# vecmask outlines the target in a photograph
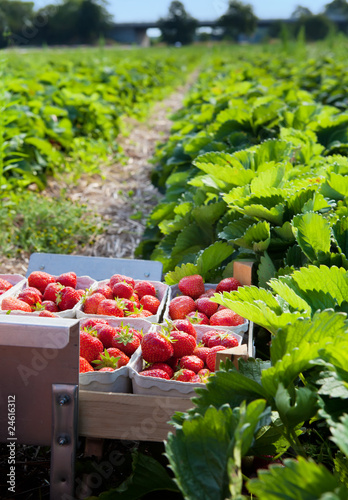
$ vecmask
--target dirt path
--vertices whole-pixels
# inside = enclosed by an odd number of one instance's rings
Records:
[[[102,167],[102,177],[84,177],[80,179],[78,185],[73,187],[69,186],[70,199],[84,203],[88,202],[89,208],[94,212],[98,213],[110,222],[105,232],[99,237],[93,246],[79,250],[76,254],[83,255],[122,258],[133,258],[135,250],[140,241],[145,225],[147,216],[160,199],[160,195],[150,181],[150,174],[153,167],[149,162],[154,153],[156,144],[164,141],[168,138],[172,124],[169,116],[180,108],[184,97],[197,76],[198,71],[191,75],[186,84],[180,87],[166,99],[154,105],[148,118],[144,123],[133,120],[126,120],[126,126],[130,128],[129,136],[119,138],[119,142],[128,158],[126,165],[118,163],[110,167]],[[28,258],[23,257],[16,259],[0,259],[0,273],[18,273],[25,274],[28,264]],[[48,192],[58,193],[62,187],[61,183],[52,180],[49,184]]]

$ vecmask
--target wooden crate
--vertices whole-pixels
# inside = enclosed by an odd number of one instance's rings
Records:
[[[79,434],[91,439],[91,442],[87,442],[87,451],[89,447],[93,454],[101,455],[101,443],[95,442],[94,438],[102,438],[144,441],[163,441],[170,431],[174,432],[174,427],[167,423],[176,411],[186,411],[193,406],[191,400],[187,398],[131,394],[104,393],[89,391],[79,391]],[[221,352],[217,358],[217,365],[228,357],[235,363],[240,356],[249,357],[253,356],[253,325],[251,322],[244,342],[241,346]],[[244,285],[250,285],[252,281],[252,262],[237,262],[234,267],[234,276]],[[92,442],[94,446],[89,446]]]

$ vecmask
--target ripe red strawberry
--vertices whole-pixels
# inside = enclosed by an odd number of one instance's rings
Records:
[[[115,370],[114,368],[110,367],[103,367],[97,370],[99,372],[97,373],[102,372],[114,372]]]
[[[127,314],[127,317],[130,318],[140,318],[149,317],[153,316],[152,312],[149,311],[145,309],[142,309],[142,305],[140,309],[135,308],[134,312],[130,314]]]
[[[1,309],[6,311],[13,310],[18,310],[26,312],[32,312],[32,310],[30,306],[25,302],[14,297],[7,297],[5,298],[4,298],[1,304]]]
[[[172,346],[174,351],[172,356],[180,358],[184,356],[192,354],[196,346],[196,341],[193,336],[184,332],[178,331],[173,329],[170,334]]]
[[[102,353],[104,348],[102,342],[96,337],[85,331],[80,331],[80,356],[84,357],[90,364],[99,357],[100,353]]]
[[[49,283],[53,283],[56,281],[54,277],[48,273],[41,271],[34,271],[29,275],[28,280],[28,286],[36,288],[42,293],[44,293],[46,287]]]
[[[123,309],[119,306],[115,300],[105,299],[99,303],[97,310],[97,314],[101,315],[112,316],[120,317],[124,317],[124,313]]]
[[[93,293],[92,295],[88,296],[87,295],[85,299],[81,299],[83,300],[83,304],[82,308],[84,313],[87,314],[97,314],[98,307],[101,302],[105,300],[105,296],[103,294],[99,293]]]
[[[105,298],[109,299],[113,299],[114,297],[112,290],[108,285],[99,285],[93,292],[93,294],[96,293],[102,294]]]
[[[179,358],[173,356],[167,360],[166,363],[167,364],[171,367],[174,371],[178,369],[179,363]]]
[[[187,314],[186,318],[194,324],[201,324],[208,325],[209,323],[209,319],[204,313],[197,311],[195,311],[188,314]]]
[[[197,374],[190,380],[190,383],[202,383],[201,377]]]
[[[206,363],[206,358],[209,352],[210,352],[210,349],[211,348],[198,345],[193,352],[193,356],[194,355],[198,357],[205,363]]]
[[[204,346],[208,347],[208,343],[210,338],[215,335],[218,335],[222,332],[218,330],[211,329],[204,333],[202,337],[202,342],[204,345]]]
[[[67,272],[69,273],[64,273],[59,276],[56,278],[56,282],[61,284],[66,287],[71,287],[75,289],[76,289],[77,281],[77,277],[75,272]]]
[[[205,368],[203,368],[203,369],[199,371],[197,375],[200,377],[201,382],[206,383],[211,373],[209,369]]]
[[[93,367],[91,365],[86,359],[81,356],[79,358],[79,373],[84,373],[92,371],[94,371]]]
[[[41,306],[43,306],[45,310],[55,313],[53,312],[59,312],[59,309],[55,302],[50,301],[46,300],[41,303]]]
[[[108,321],[106,319],[98,318],[87,318],[80,321],[80,329],[87,329],[95,327],[98,324],[108,325]]]
[[[8,281],[2,278],[0,278],[0,291],[4,291],[4,292],[10,289],[13,285]]]
[[[49,301],[56,302],[58,296],[62,290],[64,288],[62,284],[58,283],[49,283],[45,289],[44,293],[43,294],[43,300],[45,301]]]
[[[120,327],[115,329],[115,334],[112,340],[112,346],[117,348],[123,351],[126,355],[131,356],[136,350],[140,345],[140,338],[134,334],[131,328],[124,327]]]
[[[173,346],[168,338],[163,333],[157,332],[147,332],[143,337],[141,342],[142,356],[144,360],[150,363],[160,362],[164,362],[173,356],[174,352]]]
[[[204,362],[198,357],[194,355],[191,355],[187,356],[183,356],[180,360],[180,366],[181,368],[191,370],[197,373],[202,369],[204,368]]]
[[[110,278],[109,285],[111,289],[112,289],[115,284],[119,282],[125,282],[129,284],[134,288],[135,284],[135,282],[133,278],[124,275],[116,274]]]
[[[172,378],[174,374],[174,369],[166,363],[155,363],[153,364],[152,364],[148,367],[145,369],[148,370],[159,369],[164,371],[168,374],[169,378]]]
[[[39,312],[38,316],[43,317],[58,317],[57,315],[52,312],[48,310],[43,310]]]
[[[202,276],[195,274],[197,275],[186,276],[181,279],[178,284],[179,289],[183,295],[187,295],[194,299],[196,299],[205,292],[204,282]]]
[[[191,297],[185,296],[179,296],[174,298],[170,301],[169,308],[169,312],[171,319],[175,320],[176,319],[184,319],[191,312],[196,311],[196,306],[195,302]]]
[[[216,290],[214,288],[206,290],[202,295],[201,294],[199,298],[209,298],[213,297],[216,292]]]
[[[112,288],[112,292],[114,297],[116,298],[120,298],[129,299],[132,297],[133,293],[133,288],[128,284],[124,282],[117,282]]]
[[[29,287],[25,288],[18,294],[17,299],[22,300],[28,304],[31,308],[33,311],[35,308],[35,306],[42,303],[42,296],[41,292],[37,289],[32,287]]]
[[[78,293],[80,300],[85,296],[86,290],[84,289],[76,289],[77,294]]]
[[[136,302],[130,299],[121,299],[122,301],[123,306],[122,307],[126,315],[129,311],[129,313],[133,313],[138,306],[137,307]]]
[[[177,319],[172,322],[172,328],[185,332],[191,335],[196,339],[197,337],[197,333],[195,328],[191,321],[187,319]]]
[[[242,286],[240,282],[235,278],[231,277],[229,277],[220,281],[216,287],[216,292],[219,293],[223,293],[224,291],[228,292],[237,290],[239,286]]]
[[[134,290],[138,296],[139,300],[145,295],[149,295],[156,296],[156,290],[155,286],[151,283],[147,281],[137,281],[139,282],[135,283]]]
[[[73,288],[68,286],[63,289],[60,293],[60,299],[58,296],[57,300],[58,306],[61,312],[62,311],[72,309],[80,300],[80,296],[78,292]]]
[[[218,304],[213,302],[208,298],[210,297],[199,297],[196,301],[197,310],[201,313],[202,313],[209,318],[216,312],[218,308]]]
[[[195,376],[196,375],[194,371],[187,369],[181,369],[174,374],[173,379],[178,381],[187,382],[191,382],[191,381]]]
[[[210,319],[210,323],[211,325],[220,326],[235,326],[243,324],[245,320],[240,316],[236,313],[229,309],[223,309],[219,311],[218,311],[213,315],[212,315]]]
[[[102,324],[98,323],[94,327],[97,332],[97,336],[98,338],[102,343],[105,349],[113,346],[113,338],[116,333],[116,329],[108,324]],[[119,346],[114,346],[117,347]]]
[[[163,370],[159,369],[149,369],[139,372],[139,375],[151,377],[154,377],[169,380],[170,378],[167,372]]]
[[[141,305],[140,302],[138,295],[135,293],[134,292],[131,298],[131,300],[133,303],[134,301],[135,307],[140,308]]]
[[[160,305],[160,300],[155,297],[151,295],[144,295],[140,300],[140,304],[143,306],[145,310],[149,310],[152,314],[156,314]]]
[[[237,347],[239,344],[237,338],[230,334],[223,332],[222,333],[211,336],[208,341],[208,346],[209,348],[213,347],[217,345],[221,345],[229,349],[230,348]]]
[[[98,368],[107,367],[111,367],[114,369],[120,368],[127,365],[129,361],[129,357],[117,348],[111,347],[112,348],[105,349],[104,352],[100,353],[97,360],[94,361],[94,363]]]
[[[214,372],[215,370],[216,354],[218,351],[225,350],[226,348],[222,346],[215,346],[211,348],[209,353],[207,356],[206,360],[206,364],[208,368],[211,372]]]

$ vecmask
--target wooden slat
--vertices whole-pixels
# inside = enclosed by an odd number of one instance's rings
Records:
[[[241,344],[240,346],[224,350],[225,351],[218,351],[216,354],[215,370],[219,370],[220,362],[226,362],[227,359],[231,359],[232,362],[238,370],[238,361],[240,357],[245,358],[243,359],[248,359],[248,346],[245,344]]]
[[[175,411],[185,411],[193,406],[190,399],[170,397],[147,396],[132,394],[106,393],[90,391],[79,391],[79,434],[86,437],[144,441],[161,441],[165,439],[169,431],[174,431],[174,427],[167,423]]]
[[[252,285],[252,269],[254,262],[248,261],[235,261],[233,265],[233,277],[237,279],[243,285]]]

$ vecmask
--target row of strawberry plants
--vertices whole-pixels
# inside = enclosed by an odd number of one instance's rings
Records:
[[[175,434],[170,434],[165,445],[167,458],[174,475],[173,481],[161,470],[163,488],[174,489],[190,500],[214,498],[247,499],[254,495],[261,500],[286,498],[299,500],[331,498],[337,500],[347,498],[348,420],[346,409],[348,373],[346,348],[348,327],[347,314],[348,274],[346,240],[347,208],[345,188],[347,170],[346,147],[347,117],[344,100],[334,91],[335,83],[333,76],[339,74],[340,62],[324,57],[295,66],[292,61],[261,61],[271,80],[273,68],[277,68],[278,78],[273,87],[288,86],[288,91],[282,95],[283,109],[277,112],[271,127],[261,126],[253,146],[239,148],[227,143],[217,152],[200,151],[190,159],[181,156],[200,132],[173,138],[159,153],[161,163],[155,174],[156,182],[166,188],[165,200],[172,204],[165,209],[165,203],[156,208],[150,219],[147,234],[142,251],[155,249],[152,256],[163,261],[167,270],[166,281],[171,284],[188,274],[200,273],[209,281],[216,281],[217,277],[231,275],[231,262],[237,258],[256,260],[258,271],[255,281],[259,286],[242,287],[211,299],[261,326],[268,334],[269,356],[264,359],[239,360],[239,371],[229,361],[209,380],[206,389],[199,389],[191,410],[172,417]],[[224,106],[208,125],[211,142],[206,148],[216,148],[215,127],[222,113],[235,115],[241,109],[245,116],[238,123],[234,120],[224,120],[224,132],[231,130],[234,135],[246,124],[251,125],[252,100],[233,101],[229,94]],[[196,90],[191,96],[200,110],[218,85],[221,67],[201,93]],[[337,105],[328,107],[323,98],[329,87],[331,94],[324,97]],[[261,70],[255,57],[253,74]],[[278,98],[273,94],[268,102],[269,108]],[[215,95],[210,100],[215,108],[219,101]],[[281,80],[284,75],[293,77],[289,82]],[[144,472],[145,463],[140,463],[139,474]],[[194,116],[185,110],[182,115]],[[194,121],[185,125],[195,127]]]
[[[157,101],[176,85],[195,63],[191,51],[179,53],[175,58],[171,50],[141,53],[132,50],[127,55],[119,50],[74,52],[69,51],[25,54],[25,66],[22,55],[15,55],[3,63],[1,89],[3,102],[6,107],[6,118],[2,130],[3,140],[6,147],[2,152],[3,161],[16,161],[2,173],[11,182],[15,184],[21,179],[44,186],[46,175],[57,169],[75,168],[79,157],[82,162],[92,163],[101,153],[105,159],[108,152],[117,151],[116,140],[120,130],[120,119],[123,115],[143,117],[149,105]]]
[[[131,116],[141,120],[145,117],[151,105],[161,99],[185,78],[197,63],[196,57],[201,52],[189,49],[177,52],[165,49],[138,51],[80,49],[74,50],[37,51],[30,53],[12,53],[0,63],[0,220],[2,228],[0,239],[1,254],[9,257],[36,252],[70,253],[93,241],[96,235],[104,230],[105,225],[99,216],[90,212],[87,205],[72,203],[64,191],[57,200],[42,196],[32,190],[40,191],[45,187],[48,176],[66,174],[66,181],[77,182],[82,173],[92,174],[99,173],[101,165],[112,164],[117,160],[124,161],[118,145],[118,136],[123,129],[124,117]]]
[[[157,165],[152,179],[164,192],[164,201],[151,213],[143,242],[137,251],[139,255],[162,261],[166,272],[173,271],[176,266],[188,265],[189,272],[199,272],[208,281],[214,281],[231,273],[231,263],[235,258],[255,260],[258,265],[258,280],[262,285],[277,272],[309,262],[316,263],[346,265],[346,250],[344,240],[346,221],[345,185],[348,119],[345,101],[341,93],[344,83],[337,84],[337,92],[333,91],[333,74],[341,75],[342,62],[329,55],[321,57],[320,62],[309,60],[299,64],[294,58],[277,59],[257,53],[228,65],[219,60],[203,74],[186,102],[186,107],[178,113],[171,138],[157,153]],[[168,274],[168,282],[176,283],[182,274]],[[347,82],[344,73],[339,82]],[[331,100],[326,95],[331,90]]]

